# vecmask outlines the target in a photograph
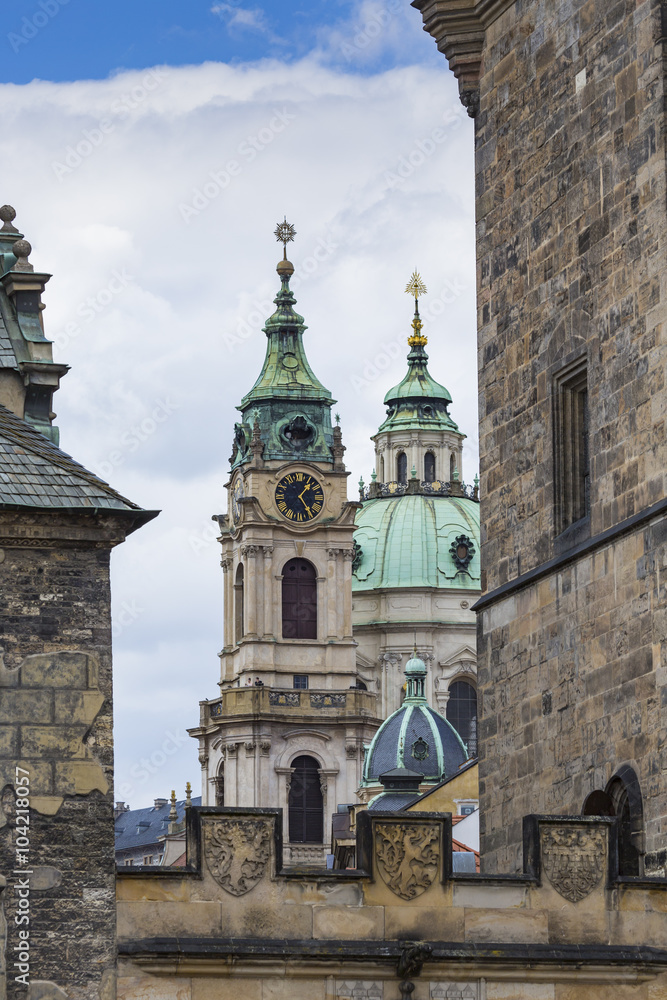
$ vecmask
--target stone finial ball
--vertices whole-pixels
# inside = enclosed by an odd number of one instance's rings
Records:
[[[32,246],[26,239],[20,239],[13,243],[12,247],[12,251],[17,258],[27,258],[32,251]]]
[[[3,222],[13,222],[16,216],[16,211],[11,205],[5,205],[0,208],[0,220]]]

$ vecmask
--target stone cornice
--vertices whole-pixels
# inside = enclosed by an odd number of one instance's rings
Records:
[[[425,30],[435,39],[438,48],[446,57],[459,85],[460,98],[470,117],[475,117],[479,109],[479,85],[486,28],[513,4],[516,0],[412,0],[412,4],[422,15]]]

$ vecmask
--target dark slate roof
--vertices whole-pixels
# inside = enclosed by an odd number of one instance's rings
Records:
[[[407,698],[402,707],[387,719],[376,733],[370,746],[364,771],[364,782],[377,781],[381,774],[397,767],[405,767],[422,772],[426,781],[440,781],[445,777],[456,773],[467,758],[466,750],[458,734],[450,723],[426,704],[412,704]],[[424,758],[412,756],[418,740],[427,752]]]
[[[116,852],[157,844],[158,838],[168,834],[169,814],[171,810],[171,802],[167,801],[164,805],[157,809],[153,806],[141,809],[129,810],[119,815],[115,823],[115,848]],[[185,800],[181,800],[176,803],[178,822],[182,822],[185,815]],[[193,806],[201,806],[201,797],[196,797],[191,800]]]
[[[0,367],[6,367],[15,368],[17,363],[13,348],[6,327],[2,313],[0,310]]]
[[[142,511],[140,507],[120,495],[112,487],[82,466],[27,423],[0,404],[0,505],[22,506],[44,508],[105,508],[118,511]]]

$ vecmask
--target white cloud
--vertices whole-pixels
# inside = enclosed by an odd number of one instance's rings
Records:
[[[179,731],[198,722],[198,699],[216,694],[222,633],[220,556],[210,534],[210,515],[224,510],[227,466],[238,400],[258,375],[266,345],[261,329],[277,289],[275,225],[286,214],[299,233],[289,252],[298,272],[297,306],[309,325],[304,340],[313,369],[338,400],[353,498],[360,473],[367,480],[372,466],[371,436],[383,418],[383,393],[403,376],[412,309],[403,288],[416,264],[429,287],[432,316],[426,323],[433,376],[450,388],[453,417],[469,436],[464,475],[470,482],[477,468],[472,126],[459,107],[455,82],[446,70],[414,66],[366,77],[334,70],[311,57],[288,66],[272,61],[236,67],[217,64],[120,74],[107,81],[0,87],[0,153],[4,167],[1,201],[16,205],[18,225],[33,245],[32,264],[54,274],[45,294],[47,332],[57,341],[56,358],[73,366],[55,399],[63,447],[90,468],[103,468],[116,489],[163,514],[113,553],[113,610],[125,623],[115,639],[118,780],[123,784],[140,748],[160,747],[165,729]],[[194,741],[137,790],[131,804],[138,806],[190,780],[199,788]],[[202,206],[184,223],[179,205]],[[59,177],[53,167],[69,157],[70,168]]]
[[[272,43],[286,44],[284,40],[275,35],[269,24],[264,11],[260,8],[244,8],[235,3],[217,3],[211,7],[211,12],[222,17],[226,20],[228,29],[232,30],[237,29],[253,31],[265,36]]]

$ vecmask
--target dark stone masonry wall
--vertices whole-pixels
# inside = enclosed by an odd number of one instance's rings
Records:
[[[482,557],[486,573],[479,641],[482,846],[486,871],[518,869],[522,816],[527,812],[578,813],[588,792],[603,787],[623,763],[634,767],[643,792],[647,866],[656,866],[667,844],[667,690],[665,670],[665,520],[658,506],[665,496],[667,394],[665,390],[665,237],[664,44],[659,2],[579,0],[559,4],[527,1],[514,4],[486,29],[476,133]],[[554,379],[567,365],[582,358],[586,361],[590,428],[590,517],[573,532],[559,537],[554,479]],[[492,593],[592,538],[592,550],[504,597]],[[596,545],[595,537],[657,504],[654,521],[633,526],[620,538]]]
[[[30,772],[29,877],[30,982],[44,981],[39,997],[112,1000],[115,995],[115,944],[111,639],[109,572],[110,546],[122,538],[111,519],[96,519],[91,515],[32,515],[29,519],[0,513],[0,592],[3,604],[0,628],[0,827],[0,872],[8,882],[3,897],[8,937],[7,960],[7,993],[9,998],[27,996],[25,985],[15,982],[14,946],[20,942],[15,917],[20,911],[18,890],[22,876],[16,874],[17,802],[14,792],[17,765]]]

